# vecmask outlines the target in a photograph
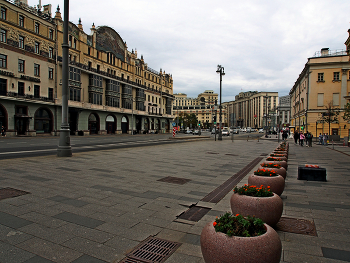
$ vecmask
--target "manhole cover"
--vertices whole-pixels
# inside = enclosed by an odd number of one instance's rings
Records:
[[[134,250],[127,254],[127,260],[131,260],[131,261],[124,261],[122,262],[135,263],[139,262],[150,263],[160,263],[164,262],[169,256],[175,252],[177,248],[182,244],[180,243],[174,242],[166,240],[153,237],[149,237],[138,245]],[[132,260],[136,260],[137,261],[132,261]]]
[[[192,180],[188,179],[182,178],[167,176],[169,177],[167,177],[157,180],[158,181],[170,183],[178,184],[182,185]]]
[[[30,193],[25,191],[19,190],[13,188],[7,187],[8,188],[4,188],[0,189],[0,200],[4,199],[11,198],[27,194],[31,194]]]
[[[285,217],[281,217],[275,228],[278,232],[279,231],[294,233],[308,235],[317,236],[317,234],[315,226],[313,222],[308,220],[302,219],[291,218]]]
[[[196,206],[192,206],[194,207],[191,207],[186,211],[183,213],[177,218],[182,219],[183,219],[191,221],[197,222],[212,209],[203,207]]]

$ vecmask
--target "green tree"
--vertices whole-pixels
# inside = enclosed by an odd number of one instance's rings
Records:
[[[327,123],[328,123],[329,127],[329,131],[328,133],[330,136],[330,129],[331,123],[336,122],[338,122],[339,110],[339,108],[336,108],[334,107],[332,102],[330,102],[326,107],[326,111],[323,113],[322,114],[321,120],[322,120]]]
[[[350,121],[350,103],[348,103],[345,105],[343,119],[346,121]]]

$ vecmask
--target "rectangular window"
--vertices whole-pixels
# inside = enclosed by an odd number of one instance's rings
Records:
[[[102,94],[98,93],[91,92],[90,94],[89,92],[89,103],[100,105],[102,105]]]
[[[7,20],[6,19],[6,10],[7,12],[6,8],[2,7],[1,8],[1,19]]]
[[[76,50],[77,46],[77,42],[75,38],[74,38],[73,42],[73,46]]]
[[[7,95],[7,79],[4,79],[0,78],[0,95],[5,96]]]
[[[95,75],[90,75],[89,78],[89,86],[100,87],[102,88],[102,77]]]
[[[54,31],[52,29],[49,29],[49,38],[51,39],[55,38],[53,37]]]
[[[24,48],[24,37],[23,36],[19,36],[19,48],[25,49]]]
[[[19,26],[24,27],[24,16],[23,15],[19,15]]]
[[[39,28],[40,26],[38,22],[35,22],[34,25],[34,29],[35,33],[39,34]]]
[[[91,50],[92,49],[88,48],[88,55],[91,55]]]
[[[48,68],[48,71],[49,79],[53,79],[53,77],[54,69],[52,68]]]
[[[318,73],[318,82],[324,82],[324,73]]]
[[[53,88],[48,88],[48,96],[49,100],[53,100]]]
[[[40,76],[40,65],[38,64],[34,64],[34,76]]]
[[[339,106],[339,93],[333,93],[333,106]]]
[[[324,98],[324,94],[322,93],[318,93],[317,103],[318,104],[316,105],[320,107],[324,105],[324,101],[323,103]]]
[[[80,76],[81,72],[80,69],[72,67],[69,67],[69,79],[72,80],[79,82],[80,82]]]
[[[69,46],[72,47],[72,37],[73,36],[69,35]]]
[[[1,29],[0,40],[0,42],[2,42],[6,43],[7,41],[7,31],[3,29]]]
[[[2,54],[0,54],[0,68],[7,68],[7,56]]]
[[[20,59],[18,61],[18,71],[24,73],[25,69],[25,61]]]
[[[70,87],[70,89],[69,100],[76,101],[80,101],[81,93],[81,89],[79,88]]]
[[[23,96],[24,96],[24,82],[18,82],[18,95]]]
[[[53,48],[51,47],[49,47],[49,58],[53,58]]]
[[[335,81],[339,81],[340,79],[340,72],[333,72],[333,80]]]
[[[39,52],[40,44],[37,42],[35,42],[35,47],[34,52],[38,54],[39,54]]]
[[[36,85],[34,85],[34,97],[36,98],[40,98],[40,86]]]

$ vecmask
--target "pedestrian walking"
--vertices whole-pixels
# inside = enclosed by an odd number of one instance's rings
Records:
[[[296,145],[298,143],[299,135],[298,131],[296,130],[294,133],[294,139]]]
[[[307,131],[307,135],[308,147],[312,147],[312,140],[313,136],[312,133],[308,132]]]
[[[6,130],[3,125],[1,128],[1,135],[5,137],[6,137]]]
[[[302,147],[305,139],[305,135],[302,133],[300,133],[300,137],[299,142]]]
[[[320,133],[318,139],[319,141],[319,145],[323,145],[323,138],[322,133]]]

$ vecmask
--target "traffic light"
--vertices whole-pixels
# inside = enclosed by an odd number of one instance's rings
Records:
[[[198,126],[200,126],[201,125],[200,120]]]

